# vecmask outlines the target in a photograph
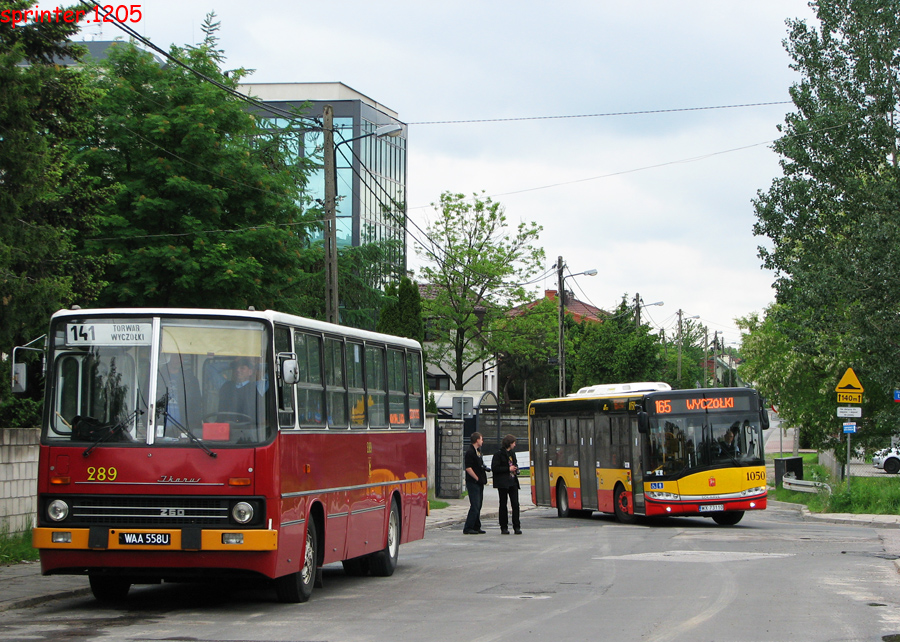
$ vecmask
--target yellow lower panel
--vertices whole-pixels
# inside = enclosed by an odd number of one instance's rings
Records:
[[[106,548],[101,550],[148,550],[163,551],[182,550],[181,529],[110,529]],[[201,531],[201,550],[262,551],[277,549],[277,530],[214,530],[210,529]],[[89,529],[35,528],[32,532],[33,546],[38,549],[64,549],[85,550],[89,549]],[[243,534],[243,542],[238,544],[223,544],[223,535],[227,534]],[[53,533],[71,533],[71,542],[53,542]],[[162,536],[163,544],[140,543],[148,536]],[[139,543],[120,543],[120,536],[123,532],[128,534],[128,538]]]

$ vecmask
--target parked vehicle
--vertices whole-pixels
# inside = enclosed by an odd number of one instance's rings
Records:
[[[897,474],[900,470],[900,447],[895,446],[883,449],[873,454],[873,467],[882,469],[889,474]]]

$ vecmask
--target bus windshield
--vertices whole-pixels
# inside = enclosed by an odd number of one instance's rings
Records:
[[[743,413],[726,413],[673,415],[652,418],[648,437],[650,446],[649,461],[646,470],[649,475],[681,475],[697,470],[720,466],[760,466],[763,461],[763,441],[758,419]]]
[[[58,320],[53,328],[49,371],[51,412],[43,433],[45,442],[79,442],[99,446],[127,443],[146,446],[197,445],[202,448],[263,443],[273,436],[266,419],[268,384],[268,356],[265,325],[255,320],[90,317],[76,320],[70,317]]]

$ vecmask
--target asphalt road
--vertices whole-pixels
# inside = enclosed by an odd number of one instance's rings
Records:
[[[523,536],[503,536],[490,523],[484,536],[462,536],[458,525],[429,531],[425,540],[402,546],[398,569],[392,578],[356,578],[345,576],[339,565],[325,568],[325,587],[316,590],[309,604],[279,605],[272,589],[264,585],[168,585],[133,588],[126,603],[116,608],[101,605],[90,597],[71,598],[2,613],[0,640],[182,640],[315,641],[462,640],[477,642],[516,640],[641,640],[646,642],[716,640],[889,640],[900,633],[900,578],[893,560],[900,555],[900,530],[803,521],[796,509],[776,508],[748,515],[736,528],[719,527],[707,519],[664,520],[625,526],[606,516],[561,520],[549,509],[534,509],[523,514]]]

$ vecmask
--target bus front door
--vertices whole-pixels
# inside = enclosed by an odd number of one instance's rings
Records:
[[[644,446],[645,440],[638,430],[638,421],[636,417],[630,418],[631,446],[632,450],[631,463],[634,514],[645,514],[645,503],[643,481],[643,474],[645,458]]]

